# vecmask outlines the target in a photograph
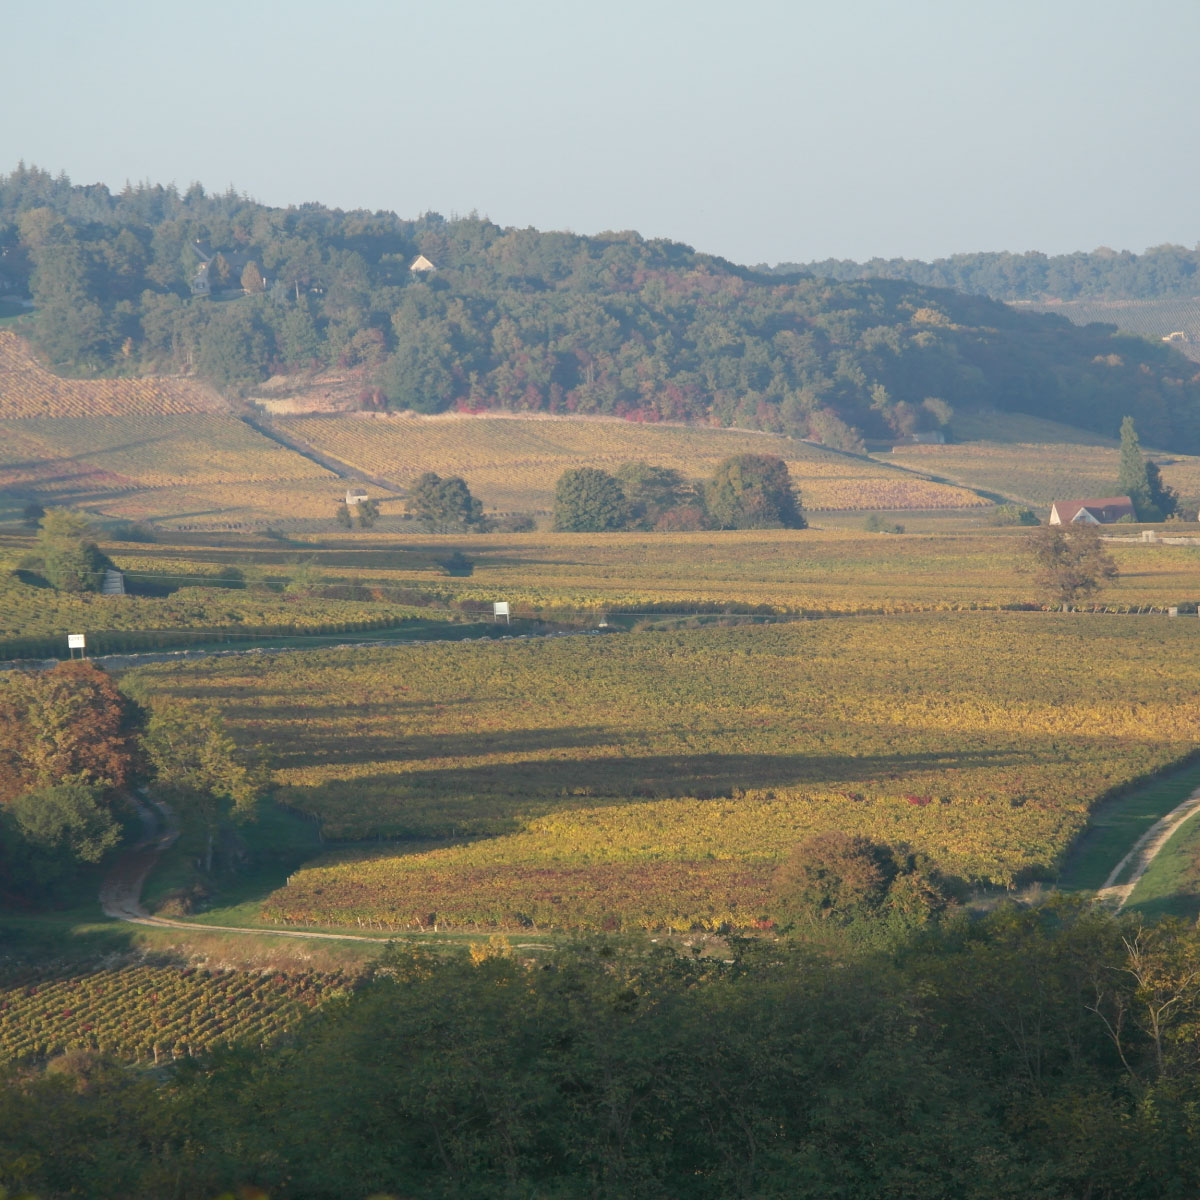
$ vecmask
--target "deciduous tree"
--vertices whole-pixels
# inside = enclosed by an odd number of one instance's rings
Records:
[[[182,818],[202,829],[206,844],[206,869],[211,870],[214,841],[221,822],[227,815],[239,820],[253,820],[257,802],[270,781],[267,765],[240,750],[214,711],[177,703],[164,703],[154,707],[141,743],[152,774],[154,790],[178,810]]]
[[[95,540],[95,526],[87,515],[70,509],[52,508],[44,513],[34,547],[34,554],[40,565],[41,573],[50,584],[58,590],[77,593],[99,591],[109,561],[99,550]]]
[[[135,736],[141,717],[140,708],[118,690],[109,675],[88,662],[67,662],[42,673],[10,672],[0,678],[0,803],[24,792],[74,781],[109,789],[122,786],[130,780],[135,764]]]
[[[586,467],[568,470],[559,477],[555,488],[554,530],[565,532],[599,532],[623,529],[629,520],[629,505],[620,482],[606,471]]]
[[[432,472],[425,472],[412,484],[406,504],[406,510],[409,515],[425,524],[429,531],[441,533],[465,532],[482,525],[482,502],[473,497],[465,481],[457,476],[443,478]]]
[[[716,527],[726,529],[768,528],[805,528],[807,524],[785,462],[775,455],[743,454],[728,458],[719,463],[706,489],[708,511]]]
[[[96,863],[121,842],[121,828],[103,801],[103,789],[95,785],[74,781],[43,787],[23,794],[7,805],[7,813],[22,852],[20,868],[37,885],[52,883],[79,863]]]
[[[703,491],[693,482],[685,479],[679,471],[636,461],[623,464],[615,474],[629,504],[629,528],[646,530],[692,526],[702,528],[704,519]]]
[[[1068,526],[1042,526],[1030,534],[1028,540],[1028,556],[1032,564],[1035,583],[1047,600],[1066,608],[1093,595],[1118,574],[1116,563],[1101,542],[1096,526],[1076,523]]]

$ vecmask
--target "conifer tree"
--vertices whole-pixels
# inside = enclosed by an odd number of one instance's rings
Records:
[[[1155,522],[1162,521],[1176,510],[1177,497],[1173,490],[1163,484],[1157,465],[1145,458],[1142,452],[1132,416],[1125,416],[1121,426],[1121,449],[1118,488],[1120,494],[1130,496],[1138,521]]]

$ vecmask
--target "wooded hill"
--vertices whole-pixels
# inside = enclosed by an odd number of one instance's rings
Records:
[[[384,212],[341,212],[316,204],[270,209],[232,191],[220,196],[142,183],[115,194],[23,166],[0,180],[0,296],[33,298],[34,313],[21,319],[49,363],[78,373],[109,374],[179,371],[197,374],[230,394],[249,390],[271,372],[338,366],[362,373],[361,405],[423,411],[509,409],[732,424],[818,438],[840,449],[950,424],[955,412],[992,408],[1045,416],[1113,436],[1125,414],[1133,414],[1146,444],[1200,450],[1200,385],[1195,366],[1169,347],[1104,328],[1075,328],[1062,318],[1012,310],[992,301],[896,281],[836,282],[811,278],[780,280],[664,240],[647,241],[631,231],[591,237],[503,228],[476,216],[449,221],[432,212],[412,221]],[[409,268],[419,253],[437,269],[416,273]],[[194,295],[199,272],[208,292]]]
[[[1092,251],[1050,255],[1034,251],[1022,253],[1000,252],[962,253],[928,262],[914,259],[876,257],[861,263],[850,260],[829,259],[799,264],[760,265],[756,270],[779,276],[809,275],[846,282],[882,278],[911,282],[924,286],[945,287],[1004,301],[1075,300],[1151,300],[1192,297],[1200,293],[1200,245],[1192,249],[1168,244],[1150,248],[1141,254],[1102,247]]]

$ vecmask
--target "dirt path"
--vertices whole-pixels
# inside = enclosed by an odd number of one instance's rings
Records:
[[[172,846],[179,836],[178,823],[170,809],[162,803],[139,798],[135,800],[143,826],[143,839],[119,857],[100,888],[99,896],[102,909],[106,915],[122,921],[144,926],[187,930],[191,932],[215,932],[248,934],[306,940],[350,940],[380,944],[384,939],[362,935],[240,927],[194,923],[152,916],[141,905],[141,894],[145,881],[163,851]]]
[[[1111,872],[1096,894],[1098,899],[1113,906],[1118,913],[1128,901],[1134,890],[1158,854],[1165,846],[1177,829],[1189,819],[1200,807],[1200,787],[1186,799],[1144,833]],[[1132,869],[1127,881],[1119,885],[1115,883],[1132,863]]]

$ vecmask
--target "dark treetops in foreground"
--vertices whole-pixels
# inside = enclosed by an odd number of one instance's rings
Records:
[[[396,950],[354,991],[328,1003],[290,1039],[272,1046],[224,1052],[153,1073],[127,1071],[83,1050],[50,1065],[0,1077],[0,1187],[31,1190],[48,1199],[72,1195],[197,1200],[256,1186],[275,1199],[339,1200],[382,1193],[428,1200],[554,1197],[558,1200],[727,1200],[731,1197],[928,1200],[1184,1200],[1200,1190],[1198,933],[1175,923],[1148,928],[1060,900],[1034,909],[1005,908],[977,922],[954,918],[896,935],[886,947],[855,936],[856,924],[812,916],[803,936],[783,941],[734,941],[715,961],[641,943],[587,943],[523,960],[496,942],[454,959]],[[920,874],[869,860],[855,876],[856,903]]]

